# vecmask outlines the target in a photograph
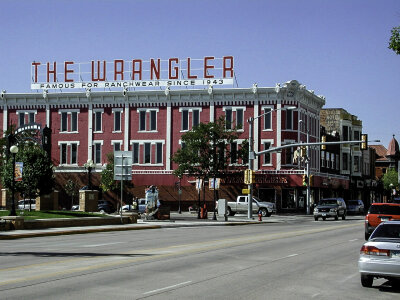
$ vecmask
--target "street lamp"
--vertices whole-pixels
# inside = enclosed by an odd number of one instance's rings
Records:
[[[12,172],[13,176],[12,183],[12,204],[11,209],[10,216],[16,216],[15,203],[15,195],[14,197],[15,189],[15,160],[16,154],[17,154],[19,149],[18,148],[16,145],[14,145],[10,147],[10,152],[11,152],[13,156],[12,165]]]
[[[391,202],[393,202],[393,198],[394,192],[393,187],[394,187],[393,183],[390,183],[389,185],[390,189],[390,193],[391,197],[390,196]]]
[[[270,110],[256,117],[251,117],[247,120],[249,124],[249,154],[248,163],[248,167],[252,172],[254,169],[254,163],[255,155],[254,150],[253,129],[254,120],[255,120],[263,116],[270,114],[275,111],[282,110],[293,110],[297,108],[294,106],[287,106],[289,107],[284,107]],[[253,183],[251,179],[248,185],[249,192],[250,192],[248,200],[248,218],[252,220],[252,210],[253,188]]]
[[[88,171],[88,190],[92,190],[91,179],[91,173],[92,169],[95,165],[92,159],[88,159],[86,163],[85,162],[84,166]]]

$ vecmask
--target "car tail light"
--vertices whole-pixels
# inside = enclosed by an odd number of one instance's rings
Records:
[[[368,255],[383,256],[390,256],[390,250],[382,249],[380,249],[374,246],[367,246],[363,245],[360,251],[360,254]]]

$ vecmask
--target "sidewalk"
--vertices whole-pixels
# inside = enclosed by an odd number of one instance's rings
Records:
[[[161,221],[157,220],[143,220],[139,219],[137,224],[133,224],[92,226],[76,227],[51,228],[30,230],[22,230],[0,231],[0,240],[5,240],[23,238],[60,235],[92,233],[96,232],[119,231],[152,229],[172,227],[214,226],[233,226],[266,223],[273,223],[280,222],[279,218],[271,217],[264,218],[260,223],[257,216],[255,215],[253,220],[249,220],[246,215],[228,217],[228,221],[225,221],[223,217],[217,216],[217,220],[212,220],[213,214],[209,213],[209,219],[197,219],[197,214],[186,212],[179,214],[172,211],[170,220]]]

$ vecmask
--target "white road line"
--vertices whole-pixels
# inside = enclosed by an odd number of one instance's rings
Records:
[[[184,285],[193,282],[191,281],[187,281],[185,282],[179,283],[177,284],[162,288],[150,291],[143,293],[144,295],[146,294],[155,293],[160,291],[174,288],[178,286]]]
[[[349,240],[349,242],[352,242],[360,240],[358,238],[356,239]]]
[[[114,242],[112,243],[107,243],[99,244],[87,245],[83,245],[79,247],[96,247],[103,246],[112,245],[124,243],[126,242]]]
[[[288,258],[296,256],[298,256],[298,254],[292,254],[290,255],[289,255],[285,257],[282,258]]]

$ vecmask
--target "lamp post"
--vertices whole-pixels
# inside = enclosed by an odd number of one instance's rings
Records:
[[[88,159],[86,163],[85,162],[84,166],[88,171],[88,190],[92,190],[91,179],[91,173],[92,169],[95,165],[92,159]]]
[[[11,152],[13,157],[12,164],[12,172],[13,176],[12,183],[12,204],[11,209],[10,216],[16,216],[15,201],[15,195],[14,197],[15,189],[15,160],[16,154],[17,154],[19,149],[18,148],[16,145],[14,145],[10,147],[10,152]]]
[[[274,109],[271,110],[256,117],[251,117],[247,120],[249,124],[249,148],[248,167],[253,173],[254,169],[254,162],[255,156],[254,149],[253,130],[254,120],[255,120],[263,116],[270,114],[275,111],[284,110],[293,110],[297,108],[294,106],[288,106],[290,107],[285,107]],[[251,179],[248,185],[249,194],[248,203],[248,219],[252,219],[252,210],[253,188],[253,183]]]
[[[390,183],[389,185],[390,189],[390,193],[391,197],[390,196],[391,202],[393,202],[393,193],[394,195],[393,188],[394,187],[393,183]]]

